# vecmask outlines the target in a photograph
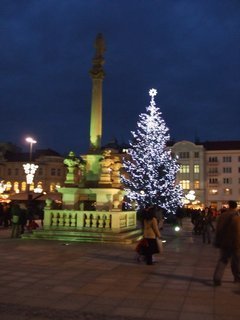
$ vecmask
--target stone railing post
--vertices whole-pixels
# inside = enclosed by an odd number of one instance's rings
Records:
[[[52,218],[51,209],[44,209],[44,224],[43,222],[44,228],[48,228],[50,227],[52,223],[51,218]]]

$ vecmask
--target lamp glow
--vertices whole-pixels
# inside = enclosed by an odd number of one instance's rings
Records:
[[[30,144],[29,159],[31,163],[32,157],[32,148],[33,144],[37,143],[38,142],[31,137],[28,137],[24,140]]]

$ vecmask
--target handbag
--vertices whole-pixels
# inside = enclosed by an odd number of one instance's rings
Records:
[[[138,243],[135,249],[135,251],[139,254],[143,254],[145,247],[146,249],[149,245],[147,239],[143,238],[138,242]]]
[[[163,252],[163,244],[162,239],[157,237],[156,240],[159,252],[161,255]]]

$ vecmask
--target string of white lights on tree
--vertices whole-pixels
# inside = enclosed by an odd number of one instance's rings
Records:
[[[131,201],[136,202],[139,208],[143,208],[152,205],[163,208],[169,213],[175,213],[177,207],[182,205],[182,190],[180,186],[176,184],[176,176],[179,166],[176,160],[172,155],[170,150],[166,147],[167,143],[170,139],[169,130],[166,126],[165,122],[161,116],[160,110],[156,106],[154,98],[158,91],[152,88],[149,92],[151,99],[150,104],[146,109],[147,112],[139,115],[139,120],[137,123],[137,130],[131,132],[133,137],[128,150],[128,154],[123,160],[123,165],[125,172],[121,177],[123,185],[124,183],[127,198]]]

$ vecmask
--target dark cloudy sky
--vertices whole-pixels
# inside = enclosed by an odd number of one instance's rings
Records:
[[[156,101],[169,128],[172,140],[193,140],[196,136],[203,140],[240,140],[240,0],[0,0],[0,101],[1,119],[0,142],[11,141],[27,149],[24,139],[27,135],[31,135],[38,140],[37,148],[51,148],[62,153],[72,150],[78,154],[87,152],[89,144],[89,129],[91,98],[91,79],[89,75],[95,50],[94,43],[97,33],[103,33],[106,42],[105,65],[106,76],[103,83],[103,142],[108,142],[115,137],[121,142],[130,140],[130,130],[135,130],[139,114],[146,111],[149,101],[148,90],[153,87],[158,90]]]

